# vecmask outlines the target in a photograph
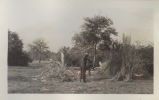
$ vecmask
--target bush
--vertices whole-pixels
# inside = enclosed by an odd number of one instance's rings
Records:
[[[21,56],[21,59],[19,59],[19,65],[23,66],[27,66],[29,62],[32,62],[32,60],[26,52],[23,52]]]
[[[153,65],[153,46],[151,45],[147,45],[149,46],[142,46],[139,50],[138,48],[138,52],[141,54],[141,58],[143,61],[144,66],[143,64],[145,70],[151,75],[153,75],[153,68],[154,70]]]
[[[64,62],[67,67],[73,66],[78,67],[82,64],[81,63],[82,56],[80,52],[74,52],[77,51],[73,49],[75,48],[71,48],[71,49],[67,47],[64,47],[63,49],[62,47],[56,55],[56,59],[54,59],[61,62],[61,52],[63,52],[64,56]]]

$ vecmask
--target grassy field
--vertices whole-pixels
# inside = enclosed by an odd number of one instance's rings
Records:
[[[96,73],[91,75],[93,76],[89,76],[87,77],[88,81],[87,83],[80,82],[79,79],[72,82],[64,82],[56,78],[52,78],[48,81],[44,83],[39,80],[35,80],[33,77],[40,74],[40,69],[39,65],[34,66],[32,65],[28,67],[9,66],[8,69],[8,93],[56,93],[61,94],[65,93],[88,94],[152,94],[153,92],[153,81],[152,79],[146,80],[134,80],[130,82],[114,81],[110,81],[112,80],[108,77],[102,78],[97,77]]]

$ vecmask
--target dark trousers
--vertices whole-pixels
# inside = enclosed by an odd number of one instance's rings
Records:
[[[86,82],[86,69],[82,68],[81,67],[80,79],[80,83],[83,78],[83,82]]]

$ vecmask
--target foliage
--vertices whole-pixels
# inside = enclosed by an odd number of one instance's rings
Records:
[[[86,52],[88,52],[88,50],[92,49],[93,53],[94,57],[93,55],[93,66],[95,66],[96,61],[97,47],[98,43],[100,45],[104,45],[101,47],[105,47],[102,49],[108,49],[112,42],[111,35],[117,35],[117,33],[113,27],[112,28],[113,23],[111,19],[103,16],[96,16],[92,18],[87,17],[83,20],[85,21],[84,24],[82,26],[82,32],[81,30],[80,34],[76,34],[73,38],[73,39],[75,46],[76,47],[80,47],[86,49],[85,53]]]
[[[36,40],[31,44],[29,45],[30,49],[29,52],[31,57],[33,58],[31,59],[38,60],[39,60],[39,62],[40,64],[40,61],[45,59],[49,58],[49,54],[51,53],[48,49],[47,43],[42,39],[38,39]]]
[[[143,60],[143,65],[145,70],[148,70],[146,71],[152,75],[153,75],[153,45],[146,45],[148,46],[143,46],[138,49],[138,53],[142,54],[141,55],[141,59]]]
[[[80,66],[82,62],[81,63],[82,56],[80,52],[78,52],[78,49],[74,47],[75,48],[63,47],[62,47],[56,55],[57,60],[60,61],[61,61],[60,56],[61,58],[61,52],[65,53],[64,54],[64,61],[65,65],[69,67],[70,66],[78,66],[79,67]]]
[[[111,50],[111,59],[109,64],[108,65],[109,72],[114,76],[113,79],[116,80],[121,80],[128,81],[133,79],[134,78],[134,74],[143,74],[143,78],[144,76],[147,77],[151,74],[152,76],[153,70],[153,47],[151,46],[142,46],[138,47],[137,45],[131,45],[131,38],[127,36],[123,35],[123,42],[121,43],[117,43],[117,48],[114,48],[112,52]]]
[[[8,65],[11,66],[26,66],[31,60],[28,55],[27,52],[23,51],[23,43],[21,39],[20,41],[18,34],[16,32],[8,31]]]

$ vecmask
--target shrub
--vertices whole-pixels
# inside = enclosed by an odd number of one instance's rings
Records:
[[[148,45],[146,46],[142,46],[142,47],[138,49],[138,51],[141,55],[141,59],[143,60],[143,64],[144,68],[147,72],[148,73],[151,75],[153,75],[153,68],[154,70],[153,65],[153,46],[152,45]]]

